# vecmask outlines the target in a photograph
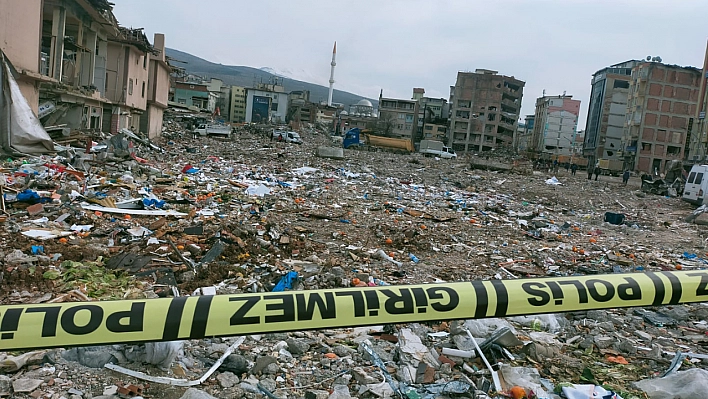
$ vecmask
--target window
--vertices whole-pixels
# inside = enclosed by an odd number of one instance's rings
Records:
[[[133,93],[133,78],[129,79],[128,92],[129,95],[132,95]]]
[[[412,123],[413,121],[413,115],[411,114],[407,114],[409,115],[405,115],[406,124],[407,123]]]
[[[688,179],[687,183],[692,184],[694,181],[696,176],[696,172],[691,172]]]
[[[186,99],[181,98],[177,100],[178,104],[181,104],[186,105]]]
[[[146,86],[145,82],[142,82],[142,86],[141,93],[143,94],[141,94],[144,99],[145,96],[145,90]]]
[[[701,184],[703,175],[703,173],[697,173],[696,178],[694,184]]]
[[[147,67],[147,61],[148,57],[147,52],[143,57],[143,68],[146,69]]]

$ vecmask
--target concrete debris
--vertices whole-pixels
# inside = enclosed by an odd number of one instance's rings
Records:
[[[231,294],[466,281],[704,269],[708,263],[703,215],[696,215],[695,224],[682,221],[694,209],[676,198],[633,194],[639,191],[639,178],[624,186],[620,178],[604,176],[597,183],[563,170],[551,173],[504,166],[509,153],[488,161],[502,166],[472,169],[473,159],[434,160],[415,153],[408,155],[343,149],[335,145],[327,130],[312,126],[299,130],[303,144],[271,141],[272,126],[237,126],[229,138],[192,137],[185,127],[189,118],[168,114],[162,138],[150,140],[135,134],[89,136],[92,148],[59,146],[55,155],[3,161],[0,170],[5,211],[0,218],[0,300],[4,305]],[[571,394],[603,387],[627,399],[668,388],[669,395],[689,397],[691,383],[697,386],[708,361],[708,305],[696,304],[622,310],[614,309],[518,317],[420,323],[254,335],[246,337],[129,345],[113,345],[0,354],[0,394],[21,399],[91,397],[122,398],[120,390],[154,399],[234,397],[255,398],[492,398],[511,397],[513,387],[527,395],[566,391]],[[142,392],[127,387],[145,385]]]
[[[20,378],[12,381],[12,388],[15,393],[27,393],[35,391],[39,386],[45,382],[41,379]]]

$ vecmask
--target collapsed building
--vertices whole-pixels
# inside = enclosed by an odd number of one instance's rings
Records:
[[[171,67],[164,56],[164,35],[156,34],[152,45],[142,30],[120,27],[112,11],[112,4],[105,0],[32,0],[24,1],[0,0],[0,8],[4,10],[0,18],[0,41],[8,61],[13,65],[20,90],[37,116],[48,131],[60,130],[66,134],[73,130],[101,131],[115,133],[124,128],[133,128],[154,137],[162,131],[162,114],[167,105]]]

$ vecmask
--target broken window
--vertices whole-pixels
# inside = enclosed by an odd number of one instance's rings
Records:
[[[145,96],[145,82],[142,82],[142,86],[141,93],[143,99]]]
[[[496,119],[496,114],[491,113],[490,112],[487,116],[488,121],[495,121]]]
[[[681,147],[675,146],[668,146],[667,149],[667,155],[679,155],[681,150]]]
[[[470,108],[471,106],[471,101],[465,100],[458,100],[458,107],[463,108]]]
[[[629,89],[629,82],[627,81],[619,80],[615,80],[613,86],[613,88],[618,88]]]
[[[492,111],[496,111],[497,109],[497,107],[495,106],[490,106],[489,105],[488,110]]]
[[[129,79],[128,92],[129,95],[132,95],[133,93],[133,78]]]

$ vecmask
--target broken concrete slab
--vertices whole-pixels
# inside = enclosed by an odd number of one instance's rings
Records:
[[[339,159],[339,160],[344,159],[344,152],[342,148],[321,146],[317,148],[317,156],[322,158]]]

